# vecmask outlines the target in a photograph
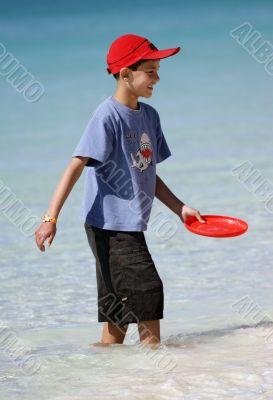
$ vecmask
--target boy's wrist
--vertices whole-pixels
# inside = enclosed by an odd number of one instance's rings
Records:
[[[176,207],[175,212],[178,216],[181,216],[183,206],[186,205],[181,201],[180,200]]]

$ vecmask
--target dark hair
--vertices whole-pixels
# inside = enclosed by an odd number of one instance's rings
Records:
[[[128,68],[129,68],[134,71],[136,71],[138,67],[142,64],[147,61],[150,61],[148,60],[144,59],[146,60],[140,60],[133,64],[127,67]],[[119,72],[115,74],[113,74],[113,75],[116,80],[120,79],[119,78]]]

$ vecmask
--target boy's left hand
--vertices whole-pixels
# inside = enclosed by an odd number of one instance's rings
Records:
[[[191,216],[195,216],[199,222],[204,223],[206,222],[201,216],[199,211],[193,208],[189,207],[185,205],[183,205],[181,210],[181,214],[179,216],[183,223],[185,223],[186,219]]]

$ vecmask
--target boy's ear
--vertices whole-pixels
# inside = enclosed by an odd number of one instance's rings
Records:
[[[129,79],[130,75],[131,72],[129,68],[125,67],[123,68],[121,68],[120,73],[120,77],[121,79],[126,81],[127,80]]]

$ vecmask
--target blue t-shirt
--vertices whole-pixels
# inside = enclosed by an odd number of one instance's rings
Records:
[[[89,167],[86,172],[83,205],[81,214],[84,221],[96,227],[112,230],[129,231],[142,231],[146,230],[155,193],[156,177],[156,164],[166,159],[171,154],[161,129],[159,116],[156,110],[148,104],[138,102],[139,110],[134,110],[124,105],[113,97],[109,97],[100,104],[92,115],[72,157],[81,156],[90,158],[85,166]]]

